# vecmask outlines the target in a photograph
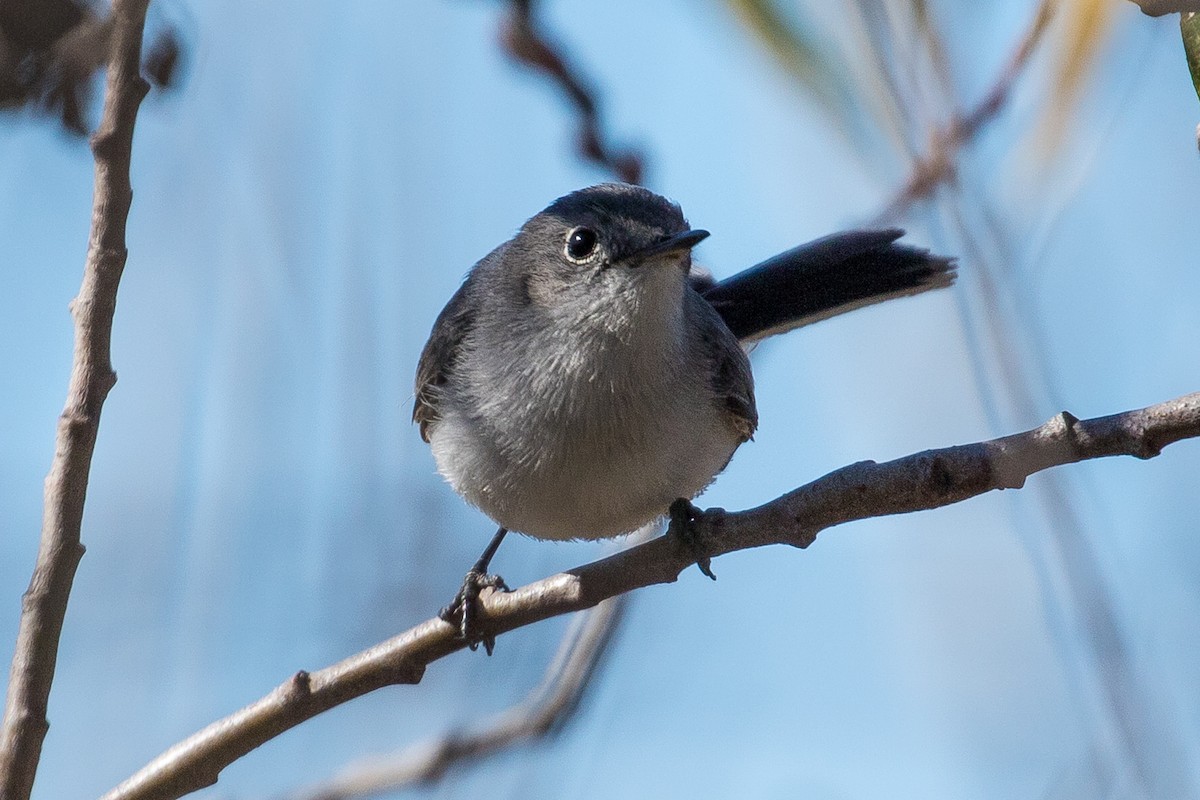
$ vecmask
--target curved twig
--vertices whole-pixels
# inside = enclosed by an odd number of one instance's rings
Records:
[[[55,670],[59,640],[75,572],[83,552],[80,531],[92,456],[103,402],[116,380],[110,361],[110,344],[117,289],[126,259],[125,227],[132,198],[129,174],[133,133],[137,110],[149,86],[139,74],[140,47],[148,0],[116,0],[112,13],[115,19],[102,121],[92,141],[95,160],[95,186],[91,235],[81,289],[70,307],[75,320],[74,359],[65,408],[59,419],[54,459],[45,483],[44,516],[38,557],[30,585],[25,595],[10,676],[4,719],[0,733],[0,796],[8,800],[26,800],[30,794],[47,728],[47,704]]]
[[[938,508],[993,490],[1022,487],[1028,476],[1053,466],[1112,455],[1155,456],[1168,444],[1200,435],[1200,392],[1140,410],[1082,421],[1064,412],[1036,429],[985,442],[927,451],[881,464],[867,461],[845,467],[753,510],[735,513],[710,508],[699,521],[695,549],[665,535],[593,563],[532,583],[509,593],[484,592],[481,626],[495,636],[550,617],[584,609],[638,588],[672,582],[700,556],[716,557],[733,551],[772,544],[808,547],[821,530],[853,520]],[[280,733],[339,704],[387,685],[419,682],[427,665],[465,647],[454,626],[436,617],[352,657],[314,673],[300,672],[263,698],[170,748],[140,771],[104,796],[104,800],[168,800],[215,783],[222,768]]]
[[[1006,105],[1017,79],[1023,72],[1054,15],[1057,4],[1052,0],[1042,0],[1026,32],[985,96],[971,109],[954,115],[945,126],[933,133],[929,151],[914,162],[906,182],[870,224],[877,226],[889,225],[902,215],[913,203],[930,195],[939,184],[954,178],[958,152],[978,135],[985,127]]]
[[[429,784],[441,779],[450,769],[468,760],[479,760],[517,744],[538,739],[560,729],[578,706],[617,625],[624,612],[628,594],[611,598],[576,617],[539,685],[521,702],[493,717],[415,744],[393,755],[367,760],[347,766],[339,777],[294,795],[297,800],[344,800],[367,797],[419,784]]]
[[[503,24],[501,38],[506,52],[515,59],[549,76],[558,86],[576,111],[579,125],[577,148],[582,157],[606,168],[624,182],[636,184],[641,182],[644,170],[643,160],[640,154],[632,150],[616,148],[605,135],[601,126],[595,94],[579,71],[572,65],[562,50],[542,29],[533,12],[533,0],[510,0],[511,12]]]

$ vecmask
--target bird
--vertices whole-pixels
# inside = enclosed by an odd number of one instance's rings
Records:
[[[454,601],[439,613],[474,650],[482,642],[490,654],[494,640],[475,629],[479,593],[487,586],[507,589],[502,579],[487,572],[493,556],[509,530],[545,540],[600,539],[620,536],[664,516],[683,540],[700,512],[691,502],[726,466],[739,446],[753,437],[758,420],[748,348],[761,339],[878,302],[949,286],[955,278],[955,261],[900,242],[902,229],[849,230],[795,247],[719,282],[692,263],[692,250],[710,234],[690,227],[679,205],[644,187],[606,182],[568,193],[525,222],[516,234],[476,263],[435,321],[416,370],[413,416],[440,472],[456,492],[500,526],[481,557],[468,572]],[[706,559],[698,557],[699,568],[713,578]]]

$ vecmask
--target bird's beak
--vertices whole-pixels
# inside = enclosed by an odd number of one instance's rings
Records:
[[[710,235],[707,230],[695,229],[682,232],[662,241],[655,243],[632,254],[628,259],[631,263],[636,264],[668,254],[680,253],[688,251]]]

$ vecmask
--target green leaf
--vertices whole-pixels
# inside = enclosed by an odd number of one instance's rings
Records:
[[[1198,97],[1200,97],[1200,13],[1195,12],[1181,13],[1181,27],[1184,46],[1190,72]]]

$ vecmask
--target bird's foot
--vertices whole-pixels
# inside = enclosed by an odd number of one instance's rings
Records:
[[[483,589],[490,588],[506,592],[511,591],[501,576],[473,569],[466,573],[462,586],[450,604],[440,610],[437,615],[444,621],[458,626],[460,638],[466,642],[470,650],[475,651],[482,643],[488,656],[493,654],[496,637],[479,629],[478,620],[480,608],[479,597]]]
[[[711,559],[702,553],[697,526],[705,513],[686,498],[679,498],[670,505],[669,512],[669,520],[668,533],[688,548],[695,557],[696,564],[703,574],[715,581],[717,579],[711,568]]]

